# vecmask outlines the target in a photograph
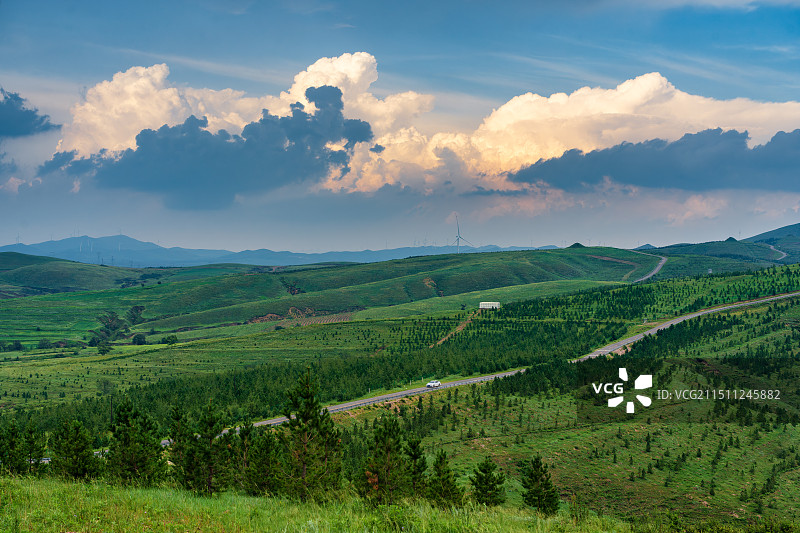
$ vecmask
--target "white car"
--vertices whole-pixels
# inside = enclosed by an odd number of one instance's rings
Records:
[[[428,382],[426,385],[427,388],[435,388],[440,387],[441,383],[437,380],[435,380]]]

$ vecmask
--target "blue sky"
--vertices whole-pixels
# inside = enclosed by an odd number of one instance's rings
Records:
[[[800,163],[800,107],[800,1],[717,0],[525,2],[279,2],[239,1],[31,3],[5,0],[0,3],[0,175],[0,243],[33,242],[79,234],[101,236],[120,232],[167,245],[233,249],[264,248],[304,251],[377,248],[451,242],[456,213],[469,240],[477,244],[524,245],[603,243],[622,247],[746,236],[797,221],[800,201],[796,170]],[[323,85],[338,88],[309,98],[306,89]]]

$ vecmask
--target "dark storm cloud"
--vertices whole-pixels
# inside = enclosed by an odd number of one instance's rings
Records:
[[[534,183],[541,180],[557,187],[572,191],[599,183],[606,177],[616,182],[654,188],[674,188],[699,191],[714,189],[751,189],[800,191],[800,129],[789,133],[779,132],[765,145],[747,148],[748,133],[715,129],[687,135],[676,141],[653,140],[640,143],[625,143],[606,149],[585,153],[578,150],[570,150],[558,158],[538,162],[511,175],[511,181]]]
[[[55,129],[60,126],[51,123],[48,115],[40,115],[37,109],[28,107],[26,100],[17,93],[6,91],[0,87],[0,132],[0,139],[26,136]]]
[[[264,110],[261,120],[246,125],[241,135],[231,135],[223,130],[213,134],[206,130],[207,120],[191,116],[183,124],[142,131],[136,136],[137,148],[124,151],[119,157],[108,158],[101,155],[89,160],[73,160],[73,154],[58,154],[40,169],[44,174],[60,168],[78,177],[94,171],[95,182],[101,187],[128,189],[163,195],[167,206],[184,209],[203,209],[224,208],[232,203],[235,195],[272,190],[290,183],[321,180],[334,168],[348,173],[350,151],[356,143],[370,141],[372,137],[371,127],[366,121],[343,119],[342,93],[337,87],[323,86],[308,89],[305,97],[317,107],[313,114],[306,112],[301,104],[293,104],[291,116],[277,117]],[[344,143],[344,149],[329,148],[328,143]]]

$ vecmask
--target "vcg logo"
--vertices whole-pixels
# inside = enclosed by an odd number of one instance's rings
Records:
[[[615,394],[618,396],[608,399],[608,406],[613,409],[623,403],[624,399],[624,383],[591,383],[596,394],[603,392],[608,395]],[[634,390],[640,390],[647,389],[652,387],[652,375],[640,375],[634,382]],[[635,398],[645,407],[651,406],[652,401],[649,397],[637,394]],[[626,368],[619,368],[619,378],[624,382],[628,382],[628,374]],[[627,401],[626,406],[626,413],[635,413],[635,403],[632,401]]]

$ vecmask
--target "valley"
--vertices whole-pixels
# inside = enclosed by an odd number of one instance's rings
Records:
[[[745,526],[797,520],[796,478],[800,469],[798,450],[800,351],[796,329],[799,298],[777,296],[800,291],[800,266],[768,261],[759,244],[744,255],[739,242],[691,249],[712,255],[648,251],[648,255],[605,247],[424,257],[365,265],[325,265],[279,272],[246,270],[245,266],[192,267],[135,287],[80,290],[4,299],[0,304],[0,404],[6,419],[51,433],[64,418],[77,418],[93,437],[97,450],[108,446],[113,403],[127,396],[159,423],[165,438],[173,407],[197,414],[213,399],[229,428],[281,416],[286,392],[309,368],[323,406],[361,399],[370,405],[332,414],[344,445],[343,486],[357,485],[374,425],[383,416],[397,417],[405,435],[418,435],[429,458],[445,450],[462,487],[478,462],[488,455],[507,476],[505,513],[514,513],[523,502],[517,463],[539,453],[550,467],[566,515],[588,527],[607,515],[621,521],[615,526],[638,531],[697,521]],[[739,402],[659,401],[630,417],[610,411],[593,396],[590,384],[616,375],[622,365],[632,373],[651,372],[658,389],[780,389],[780,400]],[[424,386],[431,378],[449,383],[521,368],[525,373],[372,404],[375,396]],[[53,265],[83,277],[86,267],[1,254],[9,280],[33,282],[24,269]],[[672,326],[634,342],[626,352],[570,363],[605,346],[663,324]],[[111,332],[97,318],[110,315],[130,318]],[[479,301],[502,301],[500,309],[474,313]],[[652,279],[631,284],[660,266]],[[40,486],[43,491],[67,490],[53,484]],[[692,275],[668,275],[688,268]],[[745,306],[728,305],[760,299]]]

